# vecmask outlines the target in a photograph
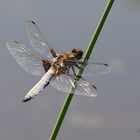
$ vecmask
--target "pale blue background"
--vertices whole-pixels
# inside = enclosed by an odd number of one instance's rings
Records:
[[[28,91],[40,78],[27,73],[19,67],[9,54],[5,46],[6,42],[10,40],[16,40],[20,41],[28,47],[30,47],[25,31],[25,27],[24,26],[25,20],[31,19],[37,22],[38,26],[42,29],[44,33],[57,50],[69,50],[73,48],[80,48],[85,50],[96,27],[108,0],[59,0],[5,0],[1,0],[0,3],[0,92],[0,140],[48,140],[59,112],[65,99],[66,95],[52,88],[51,86],[45,89],[38,97],[34,98],[31,102],[23,104],[21,101]],[[140,6],[140,0],[116,0],[111,11],[95,47],[90,61],[103,62],[110,64],[112,68],[112,72],[110,74],[92,79],[99,90],[99,95],[95,98],[76,96],[74,97],[67,114],[59,134],[57,140],[134,140],[140,140],[140,132],[137,131],[140,129],[140,74]]]

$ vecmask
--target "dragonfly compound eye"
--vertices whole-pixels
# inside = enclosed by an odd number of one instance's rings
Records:
[[[81,58],[83,54],[83,51],[79,49],[74,49],[73,48],[72,53],[74,53],[76,58],[78,59],[82,59]]]
[[[76,49],[74,49],[73,48],[72,53],[76,53]]]
[[[82,59],[81,58],[83,54],[83,51],[81,50],[77,50],[76,54],[76,58],[78,59]]]

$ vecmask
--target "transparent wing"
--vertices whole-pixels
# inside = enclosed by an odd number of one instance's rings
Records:
[[[85,76],[96,76],[106,74],[110,72],[111,70],[110,66],[108,64],[100,63],[86,62],[82,62],[78,61],[76,62],[70,62],[72,66],[73,64],[75,71],[75,72],[80,68],[84,70],[83,75],[82,73],[83,78]],[[69,71],[73,73],[72,69],[69,69],[71,70]]]
[[[83,70],[84,68],[83,76],[96,76],[106,74],[110,72],[111,70],[110,66],[108,64],[98,63],[87,62],[86,65],[85,69],[83,65],[82,68]]]
[[[28,20],[25,25],[28,38],[32,47],[45,58],[47,57],[52,60],[53,58],[50,52],[51,50],[51,46],[49,42],[48,42],[46,38],[38,27],[34,21]]]
[[[30,73],[34,75],[41,76],[45,73],[42,63],[42,58],[38,56],[37,55],[32,53],[30,50],[26,49],[25,48],[22,44],[16,41],[9,41],[8,43],[7,41],[7,45],[6,43],[8,49],[10,53],[19,65],[25,70]]]
[[[67,75],[61,74],[63,75],[61,75],[57,77],[56,78],[56,79],[51,81],[50,84],[57,89],[66,93],[68,92],[71,87],[72,87],[76,90],[74,92],[74,94],[79,95],[94,97],[98,96],[97,95],[97,91],[96,87],[90,84],[86,81],[82,79],[81,78],[77,84],[76,82],[77,88],[75,89],[75,87],[74,83],[72,79],[74,78]]]

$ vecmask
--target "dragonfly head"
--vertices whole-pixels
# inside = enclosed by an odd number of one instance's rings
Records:
[[[74,54],[76,59],[81,59],[83,54],[83,51],[80,49],[73,49],[71,52]]]

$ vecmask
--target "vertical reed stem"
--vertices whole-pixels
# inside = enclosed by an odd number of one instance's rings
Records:
[[[84,56],[83,61],[88,61],[89,58],[91,54],[97,40],[99,35],[106,20],[112,6],[114,2],[114,0],[109,0],[108,4],[107,5],[99,22],[99,24],[98,24],[93,36],[86,51]],[[62,108],[58,117],[55,125],[51,135],[49,139],[50,140],[56,140],[57,135],[61,126],[67,111],[70,104],[72,100],[74,94],[71,93],[73,93],[73,89],[71,88],[68,94],[68,96],[67,96]],[[79,70],[77,73],[77,75],[81,76],[83,72],[83,70]]]

